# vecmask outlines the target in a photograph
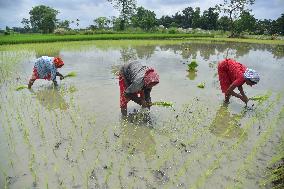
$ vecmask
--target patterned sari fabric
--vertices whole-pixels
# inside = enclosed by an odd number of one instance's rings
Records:
[[[245,83],[245,79],[244,74],[247,68],[247,67],[242,64],[231,59],[225,59],[218,64],[218,72],[221,89],[223,93],[227,93],[226,92],[232,83],[233,84],[238,87],[243,85]]]
[[[40,79],[53,80],[53,82],[56,78],[56,75],[57,69],[54,64],[53,62],[54,58],[53,57],[43,56],[39,58],[36,61],[34,66],[33,71],[32,79]]]

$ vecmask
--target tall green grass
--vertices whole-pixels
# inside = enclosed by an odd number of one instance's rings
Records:
[[[184,38],[205,37],[209,37],[214,38],[214,35],[206,34],[151,34],[153,33],[134,34],[128,33],[130,34],[106,34],[84,35],[63,35],[45,34],[47,35],[41,34],[24,34],[18,35],[0,36],[0,45],[11,44],[32,43],[54,42],[63,41],[75,41],[96,40],[113,40],[134,39],[177,39]]]

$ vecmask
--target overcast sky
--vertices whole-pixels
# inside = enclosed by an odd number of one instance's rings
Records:
[[[0,0],[0,28],[3,29],[7,26],[11,27],[16,26],[22,27],[21,22],[22,18],[30,18],[28,13],[31,8],[38,5],[46,5],[60,11],[58,18],[61,19],[74,20],[79,18],[80,22],[80,27],[86,27],[93,24],[93,19],[102,16],[108,17],[113,16],[118,16],[118,11],[106,0]],[[188,7],[200,7],[202,12],[210,7],[214,7],[215,5],[223,2],[223,0],[137,0],[137,6],[142,6],[145,8],[155,12],[158,18],[164,15],[168,15],[170,16]],[[284,13],[284,0],[255,0],[255,4],[250,8],[257,19],[276,19]]]

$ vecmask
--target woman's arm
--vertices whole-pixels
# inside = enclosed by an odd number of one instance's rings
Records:
[[[247,105],[248,99],[243,90],[243,89],[242,85],[238,87],[238,91],[239,90],[241,95],[242,95],[243,100]]]
[[[234,92],[234,90],[237,86],[233,84],[231,84],[229,88],[227,90],[225,94],[225,102],[227,102],[228,103],[231,96],[234,96],[241,99],[242,96],[241,95]]]
[[[234,90],[237,86],[233,84],[232,83],[226,92],[225,97],[225,102],[228,103],[230,98],[230,96],[234,96],[240,99],[247,104],[248,99],[247,98],[245,94],[244,93],[242,86],[238,87],[239,90],[241,94],[238,94],[234,92]]]

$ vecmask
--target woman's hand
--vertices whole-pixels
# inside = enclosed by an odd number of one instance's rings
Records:
[[[151,102],[147,102],[144,100],[143,99],[141,103],[142,107],[147,108],[151,107],[152,105],[152,103]]]

